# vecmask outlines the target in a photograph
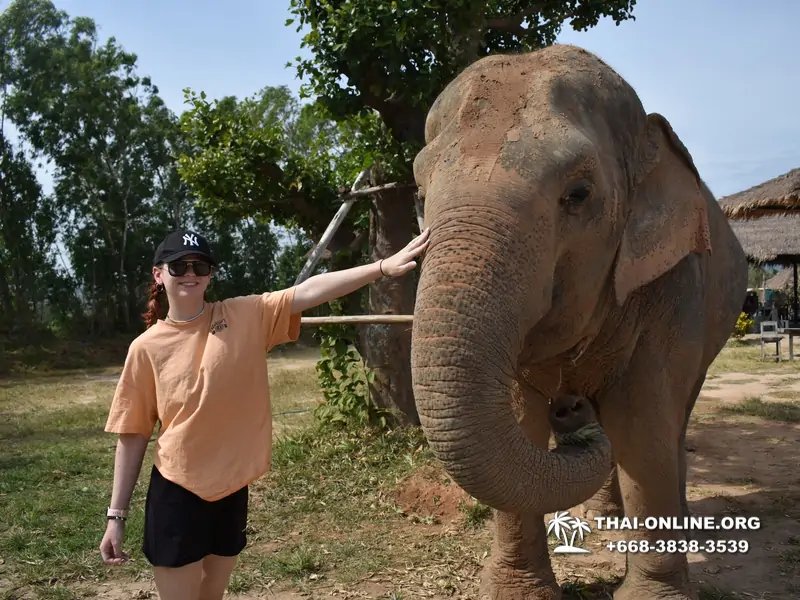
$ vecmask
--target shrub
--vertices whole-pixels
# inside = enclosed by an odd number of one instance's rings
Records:
[[[736,340],[741,340],[746,335],[752,331],[755,321],[745,313],[741,312],[738,318],[731,336]]]

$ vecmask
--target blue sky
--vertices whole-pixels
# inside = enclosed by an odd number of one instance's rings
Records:
[[[717,197],[745,189],[800,165],[800,121],[796,108],[800,94],[796,29],[800,16],[800,2],[789,0],[638,0],[634,13],[637,19],[618,26],[609,20],[582,34],[566,28],[558,41],[579,45],[601,56],[635,87],[648,111],[658,111],[667,117],[694,157],[702,175]],[[82,0],[56,0],[55,5],[74,16],[89,16],[99,24],[101,37],[113,36],[128,50],[138,54],[140,74],[150,74],[168,105],[177,113],[183,110],[183,87],[206,91],[211,97],[251,95],[263,86],[284,84],[296,91],[300,83],[286,63],[304,52],[300,48],[300,34],[285,25],[290,0]],[[1,0],[0,7],[8,7],[8,0]]]

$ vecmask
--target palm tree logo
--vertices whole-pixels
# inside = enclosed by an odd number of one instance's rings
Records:
[[[590,550],[574,546],[576,536],[580,536],[580,541],[583,541],[585,532],[587,534],[591,532],[588,523],[576,517],[571,517],[568,511],[560,511],[555,514],[554,518],[549,521],[547,531],[547,535],[554,534],[556,538],[564,542],[553,550],[554,553],[590,553]]]

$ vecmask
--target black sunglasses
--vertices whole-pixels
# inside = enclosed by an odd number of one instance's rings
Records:
[[[209,275],[212,269],[212,265],[205,261],[201,260],[176,260],[167,263],[168,271],[172,276],[179,277],[185,275],[189,266],[192,266],[193,271],[196,276],[205,276]]]

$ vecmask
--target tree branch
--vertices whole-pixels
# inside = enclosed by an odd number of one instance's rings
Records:
[[[514,15],[487,19],[485,28],[499,31],[503,31],[515,34],[521,37],[527,34],[528,30],[522,27],[522,23],[530,16],[538,12],[544,8],[542,4],[538,4],[524,9]]]
[[[424,143],[424,133],[425,113],[412,105],[400,94],[395,92],[383,98],[371,92],[372,88],[376,87],[382,90],[386,89],[384,78],[377,70],[376,66],[372,65],[365,74],[363,80],[355,84],[364,105],[377,111],[386,125],[390,129],[397,140],[403,142],[415,141]],[[352,72],[348,65],[343,64],[341,70],[343,75],[353,80]]]
[[[365,188],[340,195],[342,200],[367,196],[380,192],[394,189],[415,188],[418,186],[413,182],[392,182],[386,184]]]

